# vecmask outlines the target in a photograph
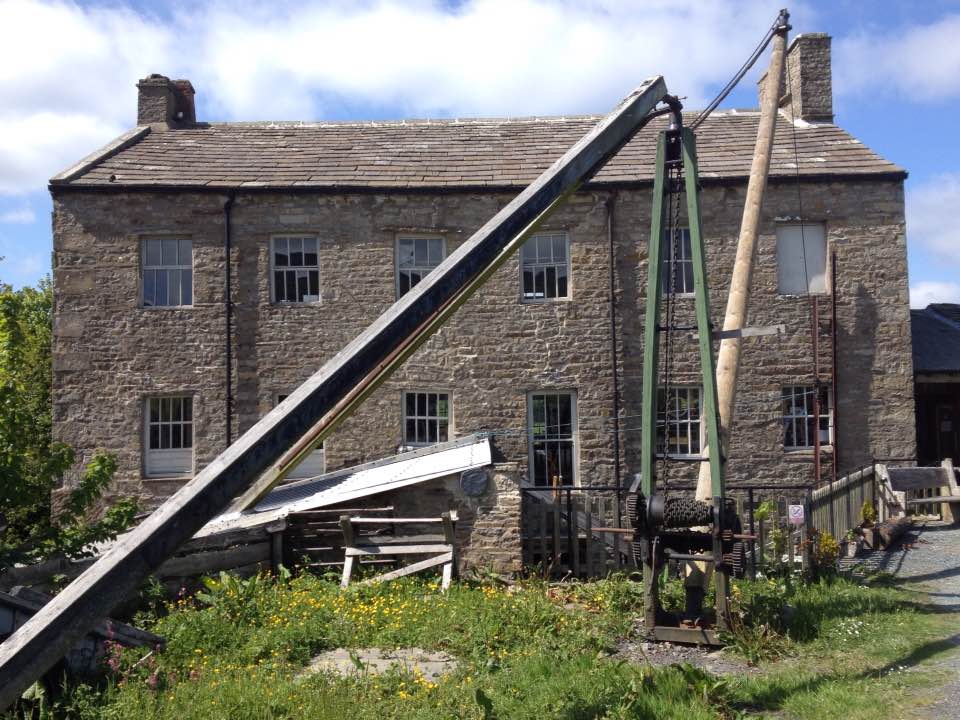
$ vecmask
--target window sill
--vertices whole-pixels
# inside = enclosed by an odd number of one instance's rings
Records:
[[[520,304],[525,305],[546,305],[563,304],[572,302],[572,297],[568,296],[567,297],[553,298],[546,298],[542,299],[536,298],[528,298],[520,297]]]
[[[812,458],[815,454],[815,447],[783,448],[784,455],[788,458],[792,457],[799,458]],[[820,446],[820,454],[833,454],[833,448],[832,444],[825,444]]]
[[[165,305],[149,306],[139,305],[138,308],[145,311],[150,312],[177,311],[175,310],[192,310],[198,306],[191,304],[189,305]]]
[[[188,481],[192,479],[194,475],[192,474],[185,474],[181,475],[143,475],[141,479],[144,482],[158,482],[181,481]]]
[[[269,303],[270,307],[283,308],[294,308],[315,307],[319,307],[323,304],[321,299],[317,301],[303,302],[282,302],[272,301]]]
[[[827,291],[820,292],[800,293],[782,293],[778,292],[777,295],[778,299],[782,299],[786,300],[791,299],[803,299],[811,297],[830,297],[831,293]]]

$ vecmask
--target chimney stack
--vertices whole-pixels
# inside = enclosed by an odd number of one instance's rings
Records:
[[[160,74],[152,74],[138,82],[138,125],[152,125],[163,124],[169,127],[181,127],[196,124],[194,99],[195,91],[190,81],[184,79],[171,81],[168,77]]]
[[[788,47],[785,72],[788,78],[781,86],[780,110],[789,118],[798,119],[813,123],[833,123],[831,57],[831,37],[825,33],[805,33],[795,37]],[[761,104],[766,72],[759,82]]]

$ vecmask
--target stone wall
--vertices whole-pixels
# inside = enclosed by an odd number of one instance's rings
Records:
[[[154,505],[182,484],[183,479],[146,479],[142,470],[144,398],[157,394],[192,393],[195,405],[195,468],[202,468],[225,447],[224,196],[207,193],[60,193],[54,196],[55,374],[54,417],[56,438],[75,446],[85,458],[98,446],[118,455],[117,494],[135,494]],[[534,390],[575,390],[578,404],[578,481],[587,484],[613,484],[613,379],[611,355],[607,205],[612,196],[624,476],[628,481],[638,467],[642,333],[650,204],[649,187],[614,192],[598,189],[578,192],[544,227],[569,232],[572,258],[571,299],[537,304],[521,303],[518,259],[511,260],[327,442],[328,469],[391,455],[401,443],[402,391],[437,389],[451,393],[454,433],[498,430],[499,460],[527,469],[527,396]],[[838,257],[840,470],[875,457],[914,455],[914,422],[902,182],[867,180],[771,185],[764,205],[750,325],[786,324],[783,336],[747,339],[728,476],[733,481],[812,482],[812,453],[784,451],[779,396],[782,385],[811,383],[810,299],[777,295],[775,222],[799,215],[801,199],[807,222],[825,222],[830,248]],[[325,194],[239,193],[232,210],[234,438],[331,357],[395,300],[395,240],[399,233],[440,234],[446,239],[448,254],[513,197],[509,194]],[[194,239],[194,306],[187,308],[139,308],[139,238],[170,233]],[[321,303],[299,306],[270,304],[269,241],[280,233],[310,233],[320,238]],[[707,185],[702,202],[714,322],[720,326],[746,185]],[[699,385],[692,342],[678,342],[674,381]],[[822,325],[821,377],[830,375],[829,331]],[[693,301],[680,298],[678,322],[691,311]],[[829,318],[829,296],[821,298],[822,319]]]

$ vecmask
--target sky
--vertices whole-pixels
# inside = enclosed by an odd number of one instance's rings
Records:
[[[297,0],[205,2],[0,0],[0,281],[18,286],[34,284],[51,270],[51,205],[46,181],[136,124],[136,80],[154,72],[191,80],[197,91],[197,116],[201,121],[371,119],[606,113],[644,78],[661,73],[688,108],[703,107],[739,68],[774,20],[784,0]],[[906,186],[907,232],[912,306],[960,300],[960,158],[960,0],[806,0],[789,5],[793,34],[826,31],[833,37],[834,120],[877,152],[910,171]],[[769,60],[766,54],[722,107],[757,107],[755,81]]]

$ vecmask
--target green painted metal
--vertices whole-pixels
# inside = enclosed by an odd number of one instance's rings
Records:
[[[688,222],[691,241],[692,267],[694,276],[695,310],[703,387],[701,417],[705,418],[710,462],[712,497],[725,497],[725,489],[723,459],[720,451],[718,402],[710,317],[709,300],[699,201],[698,172],[695,137],[692,130],[685,127],[682,131],[682,145],[683,167],[687,204]]]
[[[666,187],[666,159],[667,131],[661,131],[658,138],[651,217],[651,225],[647,269],[647,290],[645,300],[644,356],[642,380],[641,489],[644,497],[649,498],[655,490],[656,438],[659,355],[659,323],[662,293],[662,278],[660,270],[662,261],[664,198]]]

